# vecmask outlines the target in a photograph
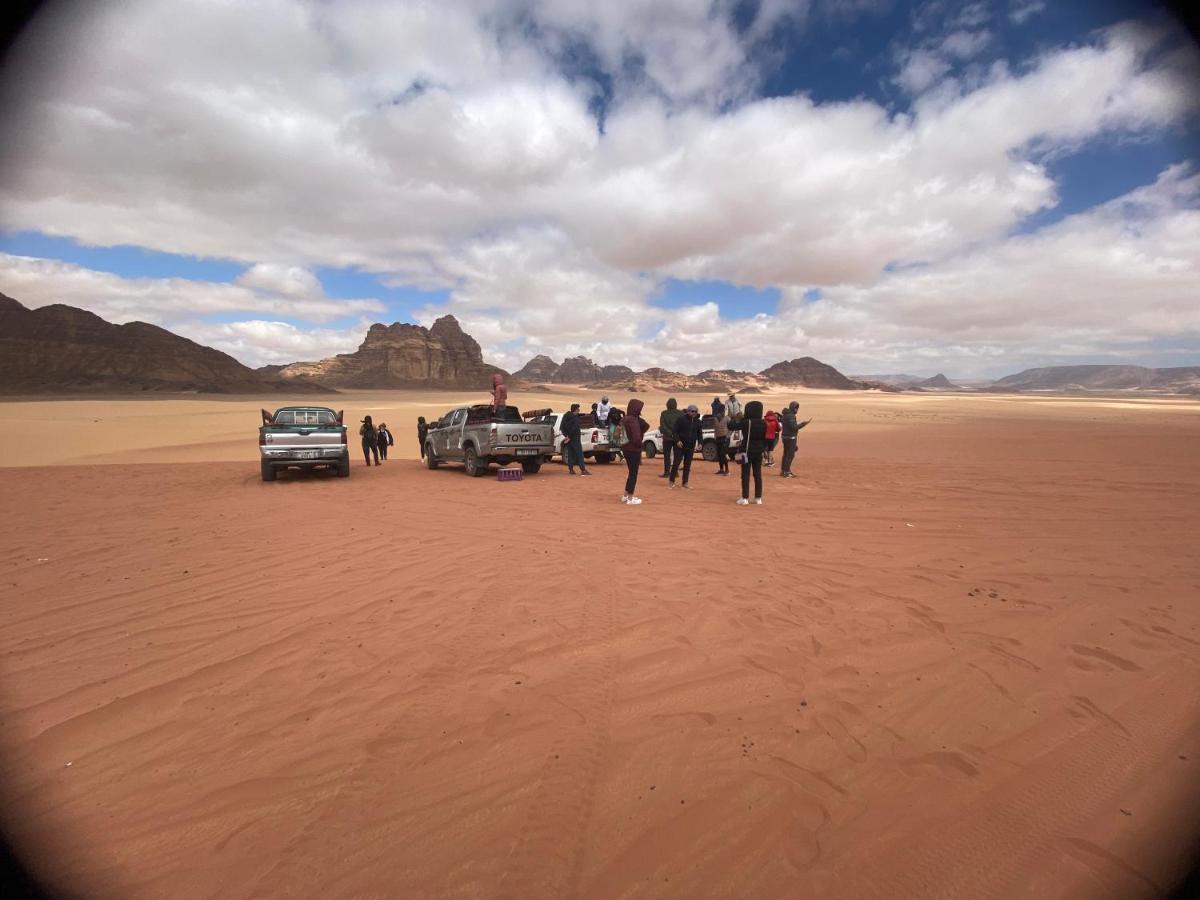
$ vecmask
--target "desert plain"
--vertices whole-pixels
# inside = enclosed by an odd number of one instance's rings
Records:
[[[1169,894],[1200,844],[1200,402],[1185,399],[796,392],[762,397],[770,408],[797,398],[806,419],[793,481],[767,468],[764,506],[736,507],[737,483],[697,458],[690,492],[666,490],[659,459],[643,462],[639,508],[619,504],[624,465],[593,465],[594,478],[572,478],[558,462],[516,484],[420,465],[413,424],[473,395],[382,390],[306,399],[388,422],[398,441],[386,465],[367,468],[356,450],[350,479],[296,473],[262,484],[257,463],[258,408],[305,398],[98,398],[0,403],[0,564],[0,814],[5,832],[50,887],[86,897],[947,897],[1136,898]],[[582,389],[511,395],[525,409],[597,399]],[[656,421],[664,396],[647,394],[646,418]]]

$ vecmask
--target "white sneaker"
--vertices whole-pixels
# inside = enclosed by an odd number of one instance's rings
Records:
[[[745,498],[739,498],[737,501],[737,505],[749,505],[749,500]]]
[[[628,495],[623,495],[621,498],[621,502],[626,504],[630,501],[628,500],[630,499]]]
[[[763,502],[761,498],[755,498],[754,503],[756,505],[762,505]]]
[[[629,505],[638,505],[642,503],[641,499],[635,496],[628,498],[627,503]]]
[[[668,487],[670,489],[675,489],[677,485],[676,484],[675,482],[669,482]]]

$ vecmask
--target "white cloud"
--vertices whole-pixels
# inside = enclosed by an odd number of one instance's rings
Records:
[[[364,320],[355,327],[346,329],[301,329],[291,324],[277,321],[249,320],[227,323],[214,323],[186,320],[172,324],[171,330],[202,344],[216,348],[253,367],[271,364],[284,364],[299,361],[314,361],[342,353],[352,352],[361,342],[370,323]]]
[[[3,288],[25,302],[73,302],[117,320],[193,321],[203,312],[245,312],[257,324],[292,317],[316,323],[383,311],[378,301],[326,299],[312,272],[322,266],[355,266],[391,282],[449,289],[449,309],[496,354],[585,352],[600,361],[674,365],[759,364],[816,348],[852,359],[954,345],[965,359],[990,360],[1004,333],[993,311],[966,303],[945,311],[948,322],[975,315],[978,327],[947,335],[901,327],[886,315],[906,302],[868,303],[879,291],[926,290],[987,270],[984,263],[1033,244],[1009,237],[1025,218],[1058,202],[1046,158],[1101,136],[1139,134],[1177,124],[1195,113],[1195,95],[1180,74],[1195,58],[1160,54],[1159,35],[1122,27],[1012,67],[971,63],[989,44],[992,13],[983,5],[932,4],[921,13],[923,43],[900,56],[898,82],[918,100],[903,114],[867,100],[819,104],[803,95],[756,100],[752,94],[772,26],[872,4],[768,0],[744,34],[731,27],[728,3],[567,0],[384,4],[355,0],[330,4],[269,0],[251,5],[137,2],[89,7],[51,41],[31,40],[14,70],[24,94],[11,110],[0,169],[0,214],[4,227],[50,231],[100,245],[128,244],[175,253],[240,260],[249,268],[234,286],[121,278],[47,263],[3,261]],[[649,300],[664,277],[719,279],[798,294],[825,285],[829,299],[759,321],[726,323],[707,305],[681,311],[656,309]],[[284,352],[283,332],[255,326],[217,338],[243,342],[247,353]],[[592,105],[605,78],[611,91],[602,130]],[[1178,315],[1161,311],[1140,321],[1147,336]],[[1035,260],[1019,254],[1008,264],[1032,272]],[[1158,284],[1156,270],[1137,269],[1147,284]],[[53,58],[37,58],[38,46],[53,46]],[[1178,204],[1158,213],[1176,222]]]
[[[1039,14],[1045,10],[1045,0],[1014,0],[1010,8],[1009,17],[1015,24],[1019,25],[1023,24],[1032,17]]]

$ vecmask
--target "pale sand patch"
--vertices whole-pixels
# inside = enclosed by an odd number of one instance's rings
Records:
[[[665,491],[657,460],[644,463],[638,508],[619,505],[623,465],[596,466],[594,479],[569,478],[557,463],[515,485],[422,468],[411,457],[368,469],[357,461],[350,479],[296,475],[263,485],[256,462],[257,399],[4,403],[3,446],[28,431],[31,452],[105,456],[113,465],[28,467],[37,457],[8,457],[0,478],[8,515],[0,520],[0,817],[63,884],[91,897],[407,896],[1139,897],[1167,889],[1193,845],[1200,798],[1200,554],[1200,418],[1150,404],[1053,404],[970,397],[806,394],[798,480],[767,479],[764,507],[735,507],[736,486],[697,460],[691,493]],[[468,396],[377,393],[332,398],[332,403],[397,421],[398,451],[415,457],[410,421]],[[128,464],[142,455],[189,464]]]

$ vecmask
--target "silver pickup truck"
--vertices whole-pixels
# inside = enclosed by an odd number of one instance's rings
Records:
[[[321,407],[283,407],[272,413],[261,409],[262,424],[259,430],[259,443],[262,481],[275,481],[279,469],[293,467],[303,468],[321,466],[333,468],[339,477],[349,477],[350,463],[343,412]]]
[[[426,468],[433,469],[446,462],[462,462],[468,475],[475,477],[483,475],[492,462],[503,466],[518,460],[526,474],[536,474],[542,463],[549,460],[554,452],[553,426],[524,422],[518,407],[507,406],[498,412],[490,405],[474,405],[453,409],[428,428],[425,445]]]

